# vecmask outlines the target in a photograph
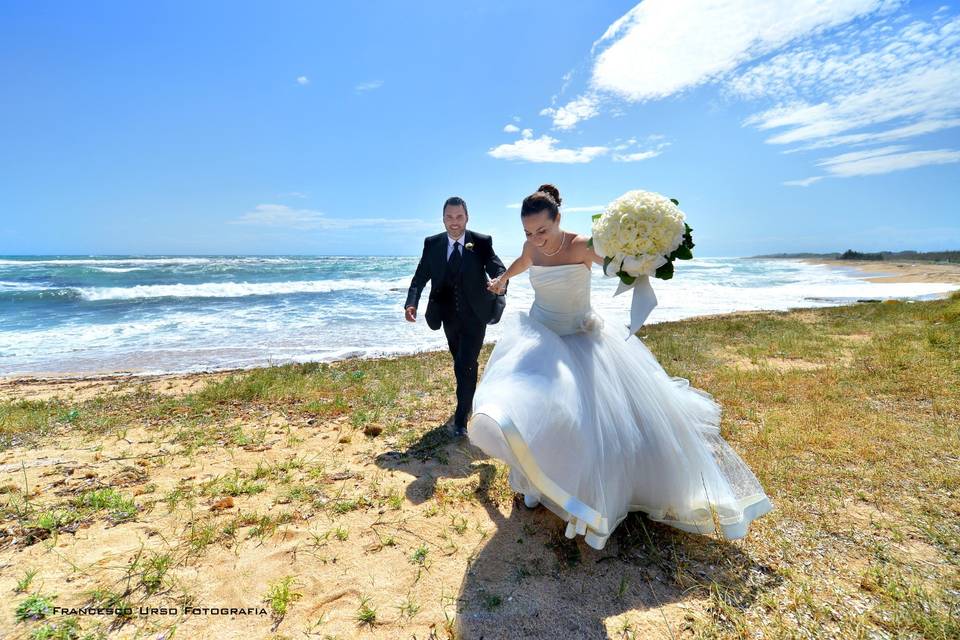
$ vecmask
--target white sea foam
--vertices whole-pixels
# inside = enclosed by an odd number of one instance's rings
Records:
[[[0,259],[0,266],[96,266],[118,264],[153,266],[196,264],[207,264],[214,260],[210,258],[97,258],[93,259],[73,258],[59,258],[55,259],[19,260]]]
[[[111,300],[126,300],[156,298],[226,298],[303,293],[323,293],[348,290],[387,291],[409,285],[409,279],[378,280],[374,279],[340,279],[334,280],[271,282],[213,282],[193,284],[139,285],[127,287],[87,287],[76,289],[84,299],[92,301]]]
[[[7,291],[25,291],[44,290],[49,287],[40,286],[30,283],[4,281],[0,281],[0,292]]]

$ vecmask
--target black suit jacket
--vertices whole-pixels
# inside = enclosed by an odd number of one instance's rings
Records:
[[[496,295],[487,290],[488,278],[497,277],[507,271],[502,262],[494,252],[490,236],[466,229],[463,240],[463,259],[461,268],[463,292],[467,303],[479,321],[489,324],[495,324],[500,320],[505,306],[505,295]],[[428,326],[434,330],[440,329],[444,301],[437,298],[443,284],[447,265],[448,236],[445,232],[425,238],[423,252],[412,280],[404,306],[417,308],[423,288],[430,280],[431,290],[425,316]],[[466,245],[471,243],[473,247],[467,250]]]

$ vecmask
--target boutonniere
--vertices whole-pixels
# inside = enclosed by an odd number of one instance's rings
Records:
[[[474,243],[473,242],[469,242],[464,245],[464,249],[472,251],[474,247]]]

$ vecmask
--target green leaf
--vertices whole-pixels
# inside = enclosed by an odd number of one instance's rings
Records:
[[[678,248],[674,253],[676,259],[687,260],[694,258],[690,250],[685,244],[681,244]]]
[[[679,206],[679,202],[677,199],[671,198],[670,200],[677,206]]]
[[[636,277],[630,275],[623,271],[619,271],[616,275],[619,276],[620,280],[626,285],[632,285],[636,281]]]
[[[612,258],[610,257],[604,257],[603,268],[604,272],[606,274],[608,265],[612,262]]]
[[[592,221],[595,221],[602,217],[603,213],[599,213],[592,216]]]
[[[667,262],[656,270],[655,277],[667,280],[672,278],[674,273],[674,268],[672,262]]]
[[[591,236],[588,240],[587,244],[588,248],[593,248],[593,239]]]

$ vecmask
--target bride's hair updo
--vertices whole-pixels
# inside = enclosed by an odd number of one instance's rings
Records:
[[[545,210],[548,211],[548,216],[550,220],[554,220],[558,217],[561,200],[559,191],[556,186],[549,184],[544,184],[539,187],[537,191],[524,199],[521,208],[521,217],[525,217],[537,214]]]

